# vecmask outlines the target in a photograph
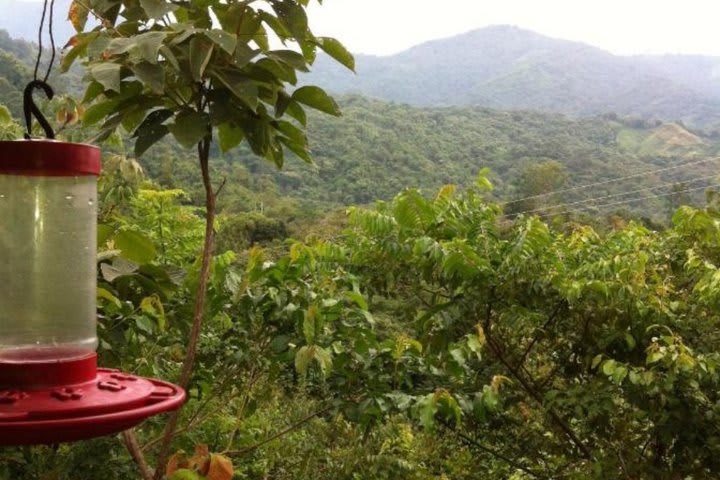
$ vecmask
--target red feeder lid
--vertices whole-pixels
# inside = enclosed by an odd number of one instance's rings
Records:
[[[91,145],[63,142],[51,140],[19,140],[17,141],[0,141],[0,175],[51,176],[98,176],[101,171],[101,153],[99,148]]]
[[[18,445],[51,444],[81,440],[117,433],[132,427],[152,416],[179,408],[185,400],[185,392],[177,386],[154,379],[149,379],[109,369],[95,369],[96,355],[92,354],[74,361],[49,362],[44,365],[50,371],[75,371],[75,383],[60,385],[56,382],[46,383],[49,377],[43,374],[38,383],[28,378],[16,385],[4,384],[0,389],[0,445]],[[0,361],[0,370],[13,367]],[[73,375],[63,374],[65,378],[73,378]]]

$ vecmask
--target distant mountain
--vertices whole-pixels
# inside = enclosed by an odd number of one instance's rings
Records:
[[[579,43],[549,38],[533,32],[510,26],[492,26],[450,38],[428,42],[395,55],[382,57],[357,55],[357,75],[347,72],[323,56],[319,59],[309,81],[325,86],[336,93],[359,93],[377,98],[424,106],[463,105],[482,106],[503,109],[528,109],[558,112],[575,115],[593,115],[612,112],[622,115],[634,115],[672,120],[681,120],[690,125],[720,125],[720,57],[684,56],[616,56],[597,48]]]

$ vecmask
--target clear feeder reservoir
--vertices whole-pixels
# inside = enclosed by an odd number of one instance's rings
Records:
[[[97,179],[100,169],[100,151],[91,146],[50,141],[0,142],[0,268],[0,276],[3,284],[0,288],[0,362],[25,362],[75,359],[94,352],[97,346],[96,327],[96,241]]]

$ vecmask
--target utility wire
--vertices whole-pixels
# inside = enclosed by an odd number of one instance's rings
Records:
[[[527,200],[545,197],[561,193],[564,193],[607,184],[620,182],[629,179],[641,177],[669,171],[714,161],[720,160],[720,156],[691,162],[684,163],[682,164],[650,171],[642,172],[630,175],[592,183],[553,191],[509,201],[502,204],[504,206],[510,205]]]
[[[720,187],[720,184],[713,184],[700,187],[661,194],[635,198],[621,201],[608,203],[599,205],[595,205],[580,207],[559,212],[549,213],[538,215],[540,218],[549,217],[591,209],[597,209],[645,200],[659,198],[702,190],[711,188]]]
[[[623,192],[596,197],[581,200],[567,203],[551,205],[544,207],[540,207],[515,213],[509,213],[504,215],[504,216],[528,214],[545,211],[545,210],[582,204],[595,201],[602,200],[629,195],[642,192],[655,190],[661,188],[670,187],[678,183],[694,183],[703,180],[719,178],[720,174],[711,175],[684,180],[678,180],[655,186],[649,187]]]

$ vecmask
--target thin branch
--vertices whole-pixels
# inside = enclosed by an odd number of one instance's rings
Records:
[[[223,177],[222,181],[220,185],[215,192],[215,196],[218,197],[221,193],[225,186],[227,182],[227,177]]]
[[[198,155],[206,197],[206,219],[205,238],[202,256],[202,263],[196,295],[192,327],[184,361],[182,367],[179,385],[186,390],[191,379],[204,318],[210,272],[212,261],[214,238],[214,227],[216,212],[216,199],[211,180],[209,166],[209,156],[212,137],[209,135],[198,144]],[[164,433],[157,464],[161,467],[166,464],[169,457],[172,440],[176,430],[181,408],[170,414]],[[154,480],[161,480],[163,473],[162,468],[157,468]]]
[[[537,330],[537,331],[523,353],[517,365],[517,368],[523,367],[524,364],[529,354],[540,339],[540,334],[548,329],[552,324],[557,317],[561,309],[565,303],[563,299],[556,307],[547,320],[540,329]]]
[[[126,447],[140,471],[143,480],[153,480],[153,473],[149,467],[135,435],[134,431],[132,429],[122,432],[123,439]]]
[[[323,409],[307,416],[283,430],[269,437],[255,445],[238,450],[232,451],[226,451],[222,454],[229,456],[234,456],[246,454],[255,450],[283,436],[296,430],[313,419],[329,411],[333,407],[327,407]]]
[[[588,459],[592,459],[593,455],[587,446],[583,443],[572,429],[553,408],[547,408],[544,404],[543,399],[536,389],[525,376],[521,374],[519,370],[511,365],[505,356],[499,344],[492,333],[491,329],[492,309],[492,301],[488,301],[484,325],[487,344],[495,356],[505,367],[510,374],[518,381],[525,392],[531,396],[542,409],[565,434],[572,444],[576,446],[584,458]]]
[[[451,432],[469,446],[477,449],[489,454],[498,459],[505,462],[512,467],[522,471],[535,478],[549,478],[542,474],[534,471],[533,471],[501,453],[476,441],[476,440],[450,426],[441,420],[439,423],[447,430]]]

